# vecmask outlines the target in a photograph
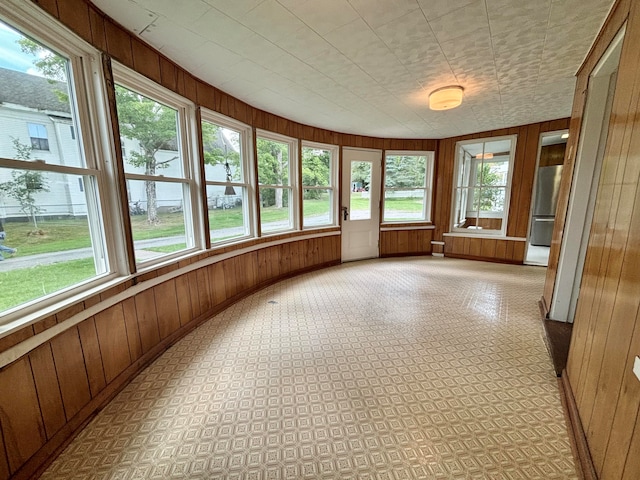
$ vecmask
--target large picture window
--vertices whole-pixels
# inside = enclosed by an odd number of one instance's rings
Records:
[[[101,77],[95,52],[75,41],[39,25],[36,33],[48,43],[37,41],[11,25],[0,21],[0,48],[4,53],[3,65],[0,69],[0,216],[0,283],[3,292],[0,296],[0,315],[6,321],[25,316],[46,304],[58,301],[105,280],[113,271],[107,253],[107,242],[103,222],[106,200],[99,187],[105,183],[100,151],[93,141],[95,124],[82,123],[79,118],[88,118],[89,105],[96,99],[96,85],[90,80],[96,73]],[[76,98],[76,91],[83,91],[83,96]]]
[[[515,149],[516,136],[509,136],[480,140],[458,142],[456,160],[452,227],[451,231],[479,234],[505,235],[506,227],[512,170],[512,166]]]
[[[251,200],[250,170],[248,162],[250,127],[230,120],[208,111],[203,110],[202,130],[207,200],[211,242],[218,243],[251,236]]]
[[[193,189],[191,173],[193,169],[189,163],[191,158],[187,114],[190,105],[178,97],[150,83],[122,67],[114,68],[117,112],[122,143],[125,147],[124,165],[136,264],[152,263],[178,252],[193,248],[195,244],[191,209]]]
[[[385,155],[385,167],[383,221],[390,223],[413,222],[430,222],[432,188],[433,152],[418,152],[388,151]]]
[[[262,233],[270,233],[291,230],[297,228],[296,213],[297,200],[294,189],[295,170],[297,155],[297,142],[293,139],[267,132],[259,132],[257,140],[258,183],[260,203],[260,223]]]
[[[302,166],[303,212],[303,228],[311,228],[337,225],[337,218],[336,183],[338,148],[335,146],[302,142]]]

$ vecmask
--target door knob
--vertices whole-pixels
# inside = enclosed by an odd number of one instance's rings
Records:
[[[346,206],[342,206],[341,209],[343,216],[343,220],[346,221],[349,214],[348,212],[348,208]]]

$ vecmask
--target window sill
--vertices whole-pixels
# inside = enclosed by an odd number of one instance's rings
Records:
[[[384,222],[380,224],[380,231],[395,230],[416,230],[423,229],[428,230],[435,229],[435,225],[432,224],[432,222]]]
[[[477,238],[494,239],[499,240],[520,241],[525,242],[527,238],[521,237],[510,237],[505,235],[500,232],[493,234],[489,233],[485,230],[474,230],[467,232],[451,232],[443,233],[443,237],[456,237]],[[475,233],[477,232],[483,232],[481,233]]]

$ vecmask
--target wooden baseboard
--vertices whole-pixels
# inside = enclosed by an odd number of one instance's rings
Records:
[[[496,258],[488,257],[475,256],[471,255],[458,254],[446,253],[445,251],[445,257],[451,258],[468,259],[466,260],[482,261],[494,263],[511,264],[517,265],[521,265],[524,263],[521,261]]]
[[[584,430],[580,419],[578,410],[567,374],[566,369],[558,380],[561,400],[564,409],[568,432],[578,474],[581,479],[586,480],[599,480],[594,467]]]
[[[385,253],[380,255],[380,258],[407,257],[420,256],[431,256],[433,252],[429,251],[425,251],[423,252],[413,252],[391,253]]]

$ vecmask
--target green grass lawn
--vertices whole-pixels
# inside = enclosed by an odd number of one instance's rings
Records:
[[[4,310],[57,291],[91,278],[95,275],[94,263],[92,258],[88,258],[42,266],[37,266],[23,269],[0,272],[0,290],[6,293],[0,296],[0,311]]]

